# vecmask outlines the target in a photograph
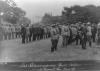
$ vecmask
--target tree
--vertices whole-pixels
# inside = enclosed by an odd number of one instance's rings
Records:
[[[22,24],[28,26],[30,23],[31,25],[31,20],[30,19],[26,17],[22,17],[19,21],[19,24]]]
[[[51,17],[52,19],[51,15],[50,15],[46,13],[43,17],[41,22],[44,24],[50,24],[51,22]]]
[[[4,14],[3,16],[4,20],[9,22],[13,24],[17,24],[19,22],[20,18],[25,16],[25,12],[21,9],[17,7],[14,8],[13,7],[11,11]]]
[[[88,22],[88,21],[92,23],[96,23],[100,21],[100,14],[99,14],[100,12],[100,8],[97,7],[93,5],[82,6],[76,5],[71,7],[67,8],[69,7],[64,7],[64,11],[63,9],[62,14],[63,21],[67,22],[67,23],[71,23],[82,22]],[[66,21],[66,20],[67,20],[68,21]]]
[[[0,13],[4,13],[3,14],[2,16],[4,20],[13,24],[17,24],[17,23],[21,17],[25,16],[26,12],[25,14],[25,10],[24,12],[21,8],[17,7],[16,3],[12,0],[2,0],[4,1],[0,1]]]
[[[62,16],[54,16],[47,14],[46,13],[43,17],[41,22],[46,25],[50,24],[48,25],[53,24],[60,23],[62,18],[60,17]]]
[[[87,8],[90,15],[89,17],[89,21],[93,23],[98,23],[100,18],[100,8],[97,7],[93,5],[86,5],[88,6],[84,6]]]
[[[86,21],[87,17],[85,16],[89,15],[87,13],[87,9],[83,7],[76,5],[74,6],[73,6],[69,8],[66,8],[65,6],[63,13],[62,13],[64,17],[65,15],[66,19],[67,20],[69,20],[66,22],[71,23],[75,23],[79,21],[84,22]]]

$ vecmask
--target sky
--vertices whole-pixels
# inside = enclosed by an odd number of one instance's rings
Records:
[[[54,15],[61,15],[61,13],[63,9],[63,7],[66,7],[64,6],[69,7],[75,5],[83,5],[81,6],[91,4],[98,6],[100,6],[100,0],[15,0],[15,1],[19,7],[20,7],[25,11],[26,11],[27,14],[25,15],[32,20],[34,22],[38,22],[45,13],[48,13]]]

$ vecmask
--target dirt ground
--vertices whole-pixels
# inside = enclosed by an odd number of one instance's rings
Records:
[[[21,39],[16,39],[12,40],[6,40],[1,42],[0,45],[0,62],[18,62],[22,61],[20,62],[36,61],[59,61],[74,60],[100,60],[100,47],[98,46],[94,43],[93,42],[92,47],[89,47],[87,43],[87,49],[85,50],[82,49],[80,45],[76,46],[74,43],[70,45],[66,48],[62,48],[61,43],[62,39],[59,40],[58,46],[58,50],[56,52],[52,53],[50,51],[51,44],[50,39],[41,40],[33,42],[32,42],[25,44],[21,44]]]

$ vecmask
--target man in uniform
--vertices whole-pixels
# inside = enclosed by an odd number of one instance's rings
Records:
[[[81,33],[79,34],[83,35],[81,37],[81,41],[82,49],[86,49],[87,36],[87,28],[86,24],[83,24],[82,27]]]
[[[50,35],[50,31],[51,29],[49,25],[47,28],[47,38],[48,38],[52,37]]]
[[[47,37],[47,28],[46,27],[42,28],[44,29],[44,39],[48,38]]]
[[[95,41],[97,30],[97,28],[94,24],[92,27],[92,37],[94,43]]]
[[[80,40],[80,45],[81,43],[82,37],[81,39],[82,34],[81,36],[82,28],[81,24],[78,24],[77,27],[77,31],[76,40],[76,44],[77,46]]]
[[[43,31],[42,26],[39,26],[39,40],[43,39]]]
[[[26,35],[25,36],[27,44],[29,42],[30,32],[30,27],[28,25],[26,28]]]
[[[90,48],[92,44],[91,38],[92,36],[92,33],[91,28],[92,30],[91,25],[92,24],[88,23],[87,32],[87,40],[89,43]]]
[[[70,37],[70,33],[69,26],[62,26],[62,29],[61,34],[63,38],[63,42],[61,43],[63,43],[63,47],[67,46],[65,47],[67,47],[69,38]]]
[[[34,42],[36,39],[36,31],[37,33],[36,28],[34,25],[32,28],[32,38]]]
[[[51,36],[51,40],[52,44],[51,48],[51,52],[53,52],[57,50],[57,46],[59,38],[59,35],[56,30],[57,27],[56,26],[52,26],[52,29],[50,30]]]
[[[18,31],[19,33],[18,29],[19,29],[16,25],[15,32],[16,30],[15,35],[17,39],[18,36]]]
[[[67,46],[66,45],[66,34],[65,30],[66,26],[62,26],[61,34],[62,36],[63,41],[62,42],[63,47]]]
[[[3,39],[4,33],[4,30],[1,26],[0,24],[0,43]]]
[[[38,29],[36,30],[37,32],[37,40],[40,40],[41,38],[40,39],[41,35],[41,30],[40,26],[36,28]]]
[[[22,39],[22,43],[26,43],[25,42],[26,30],[25,26],[21,26],[21,33]]]
[[[29,42],[33,41],[32,40],[32,24],[29,28],[30,33],[29,36]]]

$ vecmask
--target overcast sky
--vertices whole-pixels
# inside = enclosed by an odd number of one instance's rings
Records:
[[[99,5],[100,7],[100,0],[15,0],[15,1],[19,7],[20,7],[24,10],[26,11],[27,15],[30,19],[34,19],[35,20],[39,18],[40,17],[41,17],[46,13],[52,13],[54,15],[60,15],[61,14],[61,10],[62,11],[64,6],[69,6],[67,7],[74,5],[85,5],[92,4],[98,6]]]

